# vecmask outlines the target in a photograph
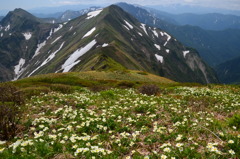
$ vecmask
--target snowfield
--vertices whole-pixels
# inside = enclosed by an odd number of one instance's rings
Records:
[[[133,26],[125,20],[124,21],[130,29],[133,29]]]
[[[70,56],[65,62],[62,66],[63,72],[67,72],[71,70],[74,66],[80,62],[80,61],[81,60],[75,61],[90,50],[97,42],[98,41],[94,40],[90,42],[90,43],[83,47],[77,50],[71,55]]]
[[[102,8],[101,10],[93,11],[88,13],[87,16],[89,16],[85,19],[90,19],[94,17],[95,17],[102,12]]]
[[[148,34],[146,28],[146,24],[141,23],[141,26],[140,26],[144,31],[148,36]]]
[[[85,34],[82,38],[82,39],[91,35],[96,29],[96,27],[93,28]]]
[[[187,51],[183,51],[183,53],[184,59],[189,52],[190,54],[190,51],[188,49]]]
[[[156,59],[160,62],[163,63],[163,56],[161,56],[157,54],[155,54]]]
[[[160,45],[156,44],[153,45],[159,50],[161,50],[161,49]]]
[[[27,33],[22,33],[26,40],[29,40],[32,36],[33,35],[29,32],[25,32]]]

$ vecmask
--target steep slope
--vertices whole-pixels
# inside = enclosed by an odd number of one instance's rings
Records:
[[[119,3],[118,5],[127,12],[139,20],[139,21],[151,26],[160,28],[168,32],[174,36],[185,45],[194,48],[198,50],[201,57],[211,66],[215,66],[228,60],[235,58],[239,56],[240,45],[236,42],[240,41],[240,29],[230,29],[222,31],[208,31],[195,26],[185,25],[187,26],[178,26],[176,21],[172,18],[166,18],[169,16],[165,14],[162,18],[158,18],[157,14],[151,14],[146,10],[140,7],[138,7],[124,3]]]
[[[102,10],[94,11],[70,21],[66,24],[57,32],[48,39],[47,38],[45,46],[40,49],[38,54],[28,63],[20,77],[26,77],[38,74],[43,74],[57,72],[82,71],[95,70],[119,70],[130,69],[146,71],[152,73],[166,77],[176,81],[185,82],[194,82],[205,83],[216,82],[218,81],[212,70],[202,61],[195,50],[185,47],[169,34],[161,30],[147,26],[147,25],[140,23],[133,17],[116,6],[111,6]]]
[[[221,64],[216,67],[217,73],[220,78],[219,79],[221,82],[229,84],[229,83],[233,83],[238,84],[240,83],[240,57],[234,59]]]
[[[25,63],[31,59],[34,53],[38,46],[43,45],[43,41],[48,37],[52,29],[59,26],[56,24],[45,24],[39,19],[35,17],[29,13],[21,9],[16,9],[13,11],[8,13],[0,23],[0,81],[4,81],[11,80],[18,77],[22,67]]]

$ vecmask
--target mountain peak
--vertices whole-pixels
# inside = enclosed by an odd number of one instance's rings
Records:
[[[1,20],[2,25],[9,25],[6,23],[16,23],[16,21],[20,21],[18,22],[28,20],[36,22],[41,22],[41,20],[34,16],[30,13],[24,10],[25,9],[18,8],[13,11],[11,11],[3,18],[2,22]]]
[[[37,19],[39,18],[37,18],[30,13],[23,9],[19,8],[15,9],[14,11],[10,12],[12,15],[16,15],[16,16],[29,19],[34,20],[40,21]]]

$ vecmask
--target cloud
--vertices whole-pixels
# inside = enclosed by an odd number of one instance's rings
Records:
[[[191,3],[194,1],[192,0],[184,0],[184,2]]]
[[[58,4],[65,5],[69,5],[80,4],[82,2],[72,1],[62,1],[58,2]]]

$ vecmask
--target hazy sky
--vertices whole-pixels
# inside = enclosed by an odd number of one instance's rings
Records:
[[[240,10],[240,0],[0,0],[0,10],[12,10],[16,8],[30,9],[34,8],[43,7],[49,6],[47,7],[58,6],[66,5],[87,4],[112,4],[118,2],[125,2],[133,4],[148,5],[159,5],[178,4],[182,4],[195,5],[212,7],[216,8],[229,9],[236,10]]]

